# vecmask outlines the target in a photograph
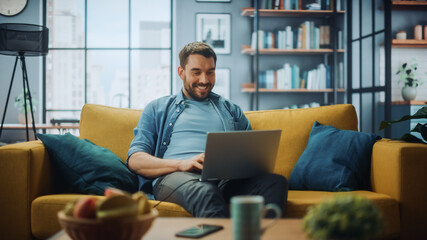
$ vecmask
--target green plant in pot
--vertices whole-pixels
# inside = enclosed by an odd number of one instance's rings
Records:
[[[401,140],[408,142],[418,143],[422,143],[426,144],[427,142],[427,123],[421,124],[422,123],[417,123],[417,125],[409,132],[416,132],[420,133],[424,141],[421,139],[409,133],[404,134],[400,139]],[[387,121],[382,121],[380,124],[379,131],[384,129],[390,126],[395,123],[401,122],[414,119],[427,119],[427,106],[424,106],[415,113],[416,114],[410,115],[406,115],[401,118],[397,120]]]
[[[350,239],[354,240],[374,238],[380,234],[384,228],[384,222],[383,217],[376,206],[372,202],[365,198],[359,196],[353,195],[342,195],[310,207],[307,213],[303,219],[303,229],[311,238],[319,240],[334,239],[346,240]]]
[[[22,93],[15,97],[14,107],[20,111],[20,115],[19,118],[21,123],[25,123],[25,106],[26,104],[27,117],[29,124],[32,120],[31,116],[30,97],[27,89],[24,89]],[[33,105],[33,112],[36,112],[37,108],[36,107],[38,103],[37,99],[35,99],[34,96],[31,100],[31,101]],[[25,96],[25,100],[24,102],[24,97]],[[25,91],[25,95],[24,95],[24,91]]]
[[[402,89],[402,95],[403,99],[407,101],[414,100],[416,96],[417,92],[417,88],[418,86],[423,84],[423,80],[419,77],[418,72],[418,64],[415,59],[413,59],[411,64],[406,62],[401,65],[396,73],[396,75],[400,75],[398,82],[399,85],[403,81],[404,85]],[[427,75],[427,71],[425,74]]]

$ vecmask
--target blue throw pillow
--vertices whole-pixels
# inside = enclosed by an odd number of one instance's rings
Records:
[[[294,168],[289,180],[289,185],[290,189],[297,190],[339,191],[366,190],[370,190],[370,174],[372,147],[375,142],[382,138],[374,134],[359,132],[348,130],[340,130],[332,126],[326,126],[322,125],[316,121],[312,128],[307,146]]]
[[[48,152],[52,165],[54,175],[61,177],[60,181],[64,181],[66,185],[61,187],[75,193],[103,195],[105,188],[112,187],[124,190],[132,193],[138,191],[138,180],[136,175],[130,171],[120,158],[108,149],[96,145],[90,141],[81,139],[68,133],[63,135],[37,134],[37,136],[44,144]]]

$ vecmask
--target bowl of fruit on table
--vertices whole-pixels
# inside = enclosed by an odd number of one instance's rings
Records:
[[[62,211],[58,212],[58,218],[61,225],[69,236],[75,240],[102,239],[127,240],[140,239],[147,233],[158,214],[157,210],[150,208],[147,197],[143,192],[139,192],[132,194],[127,193],[117,189],[107,188],[105,191],[106,198],[98,201],[96,197],[87,196],[68,203]]]

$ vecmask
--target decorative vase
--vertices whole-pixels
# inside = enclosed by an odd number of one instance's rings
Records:
[[[22,124],[26,124],[25,115],[25,113],[20,113],[18,117],[19,122]],[[32,122],[31,113],[29,113],[31,112],[27,113],[27,116],[28,124],[31,124]]]
[[[413,87],[408,86],[404,86],[402,89],[402,96],[405,101],[407,101],[414,100],[416,96],[417,92],[417,88],[412,86]]]

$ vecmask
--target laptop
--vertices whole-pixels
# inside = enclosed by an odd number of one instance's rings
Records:
[[[212,181],[226,179],[231,179],[246,178],[254,176],[263,172],[272,172],[274,168],[276,158],[281,134],[281,130],[255,130],[253,131],[212,132],[207,133],[207,137],[205,155],[200,181]]]

